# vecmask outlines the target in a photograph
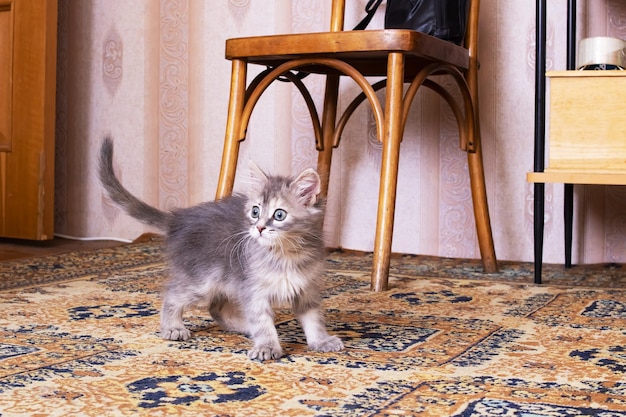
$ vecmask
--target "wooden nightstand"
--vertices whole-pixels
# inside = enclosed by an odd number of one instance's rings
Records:
[[[558,71],[548,72],[547,76],[550,80],[550,119],[548,148],[549,152],[547,165],[544,171],[528,173],[527,178],[529,182],[541,183],[550,182],[578,184],[593,184],[626,185],[626,112],[624,108],[624,97],[626,97],[626,71]]]

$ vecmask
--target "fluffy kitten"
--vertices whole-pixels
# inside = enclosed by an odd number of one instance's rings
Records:
[[[276,359],[283,355],[274,321],[273,306],[287,304],[291,306],[303,329],[310,349],[325,352],[342,350],[343,345],[340,339],[327,333],[322,312],[320,291],[324,254],[322,231],[324,202],[318,197],[320,190],[320,179],[316,172],[309,168],[294,178],[266,175],[255,165],[251,163],[251,188],[246,195],[236,194],[218,201],[202,203],[196,206],[165,212],[150,206],[135,197],[123,187],[115,176],[112,165],[113,141],[105,137],[101,147],[99,169],[100,179],[111,199],[133,217],[165,232],[165,248],[171,275],[164,292],[161,316],[161,335],[166,340],[188,340],[191,332],[183,325],[182,314],[185,309],[192,306],[207,306],[211,315],[224,329],[244,333],[253,339],[255,345],[248,353],[248,358],[261,360]]]

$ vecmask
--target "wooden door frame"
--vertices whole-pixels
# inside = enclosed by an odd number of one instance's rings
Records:
[[[0,209],[2,215],[0,221],[0,236],[38,240],[52,239],[54,232],[54,176],[56,88],[57,34],[58,0],[0,0],[0,13],[9,13],[13,26],[11,52],[12,59],[10,112],[11,116],[9,137],[10,143],[4,143],[4,152],[0,152]]]

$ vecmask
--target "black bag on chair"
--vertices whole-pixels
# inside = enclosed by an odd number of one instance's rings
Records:
[[[463,43],[469,12],[469,0],[387,0],[385,15],[385,29],[412,29],[459,45]],[[365,29],[383,0],[369,0],[365,8],[367,15],[354,29],[359,30]]]
[[[421,32],[459,45],[463,43],[469,15],[469,0],[386,0],[385,23],[385,29],[409,29]],[[366,15],[352,30],[364,30],[370,22],[383,0],[369,0],[365,7]],[[310,74],[299,71],[291,71],[298,79],[302,79]],[[289,82],[288,78],[280,76],[278,81]]]

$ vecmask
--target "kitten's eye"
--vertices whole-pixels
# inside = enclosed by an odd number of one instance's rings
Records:
[[[285,210],[281,209],[277,209],[274,213],[273,218],[277,221],[281,221],[285,220],[287,216],[287,212]]]
[[[260,208],[257,206],[253,206],[253,207],[251,211],[251,217],[254,218],[258,218],[260,214]]]

